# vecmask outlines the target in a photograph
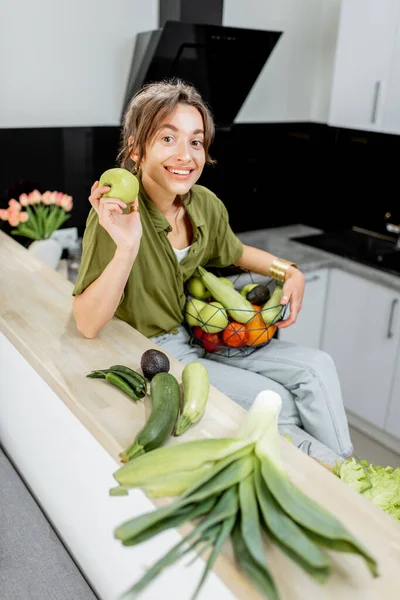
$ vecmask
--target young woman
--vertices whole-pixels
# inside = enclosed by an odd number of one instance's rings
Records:
[[[209,190],[196,184],[206,163],[213,162],[208,151],[215,132],[211,113],[196,90],[183,82],[176,80],[147,85],[132,98],[124,117],[121,151],[119,157],[120,165],[136,173],[140,181],[140,191],[128,214],[122,214],[126,205],[117,198],[101,198],[110,188],[93,184],[89,199],[92,205],[83,239],[82,263],[74,289],[73,311],[79,331],[87,338],[94,338],[115,314],[183,363],[199,360],[207,367],[211,383],[247,409],[261,390],[272,389],[281,395],[283,403],[280,419],[280,433],[289,433],[296,445],[311,440],[310,455],[332,464],[337,459],[345,458],[353,452],[337,374],[332,359],[324,352],[276,340],[246,356],[227,358],[190,344],[190,337],[183,324],[183,310],[186,298],[184,284],[194,273],[197,266],[222,267],[234,264],[250,271],[284,281],[282,305],[290,302],[290,317],[277,327],[287,327],[294,323],[301,308],[304,290],[304,277],[295,264],[241,243],[230,227],[228,213],[223,203]]]

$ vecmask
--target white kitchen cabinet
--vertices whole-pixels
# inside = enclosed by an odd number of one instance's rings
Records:
[[[393,381],[389,404],[384,425],[385,430],[392,434],[397,438],[400,439],[400,344],[399,342],[396,361],[396,369]]]
[[[383,429],[389,405],[392,384],[396,366],[396,356],[400,333],[400,294],[386,287],[337,269],[332,269],[329,276],[327,295],[325,324],[322,339],[322,349],[330,354],[335,361],[341,385],[345,407],[353,414],[360,417],[378,428]]]
[[[319,269],[311,272],[305,273],[306,286],[301,310],[294,324],[284,329],[279,329],[279,339],[285,341],[290,342],[309,347],[320,348],[325,312],[325,305],[328,276],[328,269]],[[290,305],[287,314],[290,315]]]
[[[395,107],[388,112],[388,117],[385,117],[385,105],[389,95],[389,85],[391,81],[391,71],[400,67],[400,55],[395,56],[397,30],[400,14],[400,0],[343,0],[341,6],[332,85],[328,124],[339,127],[376,131],[382,131],[387,122]],[[398,83],[394,82],[391,90],[392,102],[396,100]]]
[[[400,21],[399,19],[397,30],[390,77],[387,90],[383,119],[383,132],[391,134],[400,134]]]

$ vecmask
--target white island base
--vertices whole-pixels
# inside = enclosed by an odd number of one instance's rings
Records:
[[[132,490],[128,496],[109,496],[109,489],[118,484],[112,475],[119,466],[7,339],[0,333],[1,378],[2,382],[0,413],[0,438],[3,446],[90,584],[101,600],[116,600],[160,557],[182,537],[176,529],[168,530],[154,539],[128,549],[112,536],[115,527],[126,520],[155,509],[154,505],[141,490]],[[204,568],[204,561],[200,556],[188,569],[184,566],[197,555],[190,552],[179,565],[166,569],[141,595],[142,600],[154,600],[164,597],[176,600],[187,600],[194,591]],[[233,600],[237,598],[212,571],[198,599]]]

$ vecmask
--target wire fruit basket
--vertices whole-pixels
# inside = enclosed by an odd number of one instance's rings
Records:
[[[272,296],[277,284],[276,280],[262,278],[250,272],[242,271],[228,278],[224,277],[217,270],[216,275],[224,280],[245,298],[254,298],[251,310],[246,310],[229,308],[216,301],[197,277],[192,277],[186,286],[185,325],[190,335],[192,345],[200,346],[208,352],[215,353],[232,358],[247,356],[259,348],[267,345],[275,335],[277,330],[277,323],[285,317],[287,307],[279,304],[265,306]]]

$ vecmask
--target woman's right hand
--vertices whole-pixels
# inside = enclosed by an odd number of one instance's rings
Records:
[[[132,250],[139,244],[142,234],[142,227],[139,212],[132,210],[134,207],[138,207],[138,197],[129,205],[116,198],[102,198],[102,195],[106,193],[110,190],[109,186],[99,187],[99,183],[97,180],[92,186],[89,201],[98,215],[100,224],[108,233],[115,243],[118,249],[125,250]],[[128,206],[132,207],[129,214],[123,214],[123,209]]]

